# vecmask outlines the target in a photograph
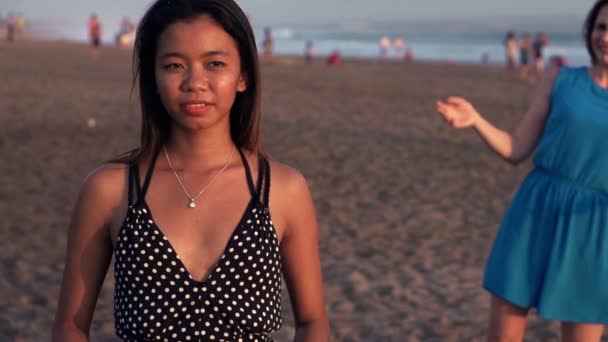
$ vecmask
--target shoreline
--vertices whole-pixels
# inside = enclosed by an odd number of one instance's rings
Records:
[[[504,64],[490,61],[489,63],[485,64],[480,61],[474,62],[460,61],[428,59],[417,59],[415,58],[411,61],[406,61],[402,59],[358,56],[341,56],[342,61],[348,63],[373,63],[403,65],[412,64],[440,65],[455,66],[465,66],[495,68],[503,68]],[[61,44],[62,45],[78,47],[89,47],[89,43],[76,40],[65,39],[43,38],[33,38],[27,37],[20,39],[10,44],[5,40],[0,39],[0,47],[9,47],[15,45],[36,46],[34,45],[44,46]],[[280,64],[306,64],[303,54],[276,54],[272,57]],[[115,44],[103,44],[99,47],[102,51],[106,49],[132,52],[132,48],[119,46]],[[325,63],[329,55],[320,55],[312,57],[315,63]],[[265,61],[260,49],[259,54],[260,62],[272,64],[274,62]],[[0,30],[0,38],[2,33]]]

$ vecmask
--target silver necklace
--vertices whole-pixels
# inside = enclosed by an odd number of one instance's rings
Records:
[[[227,168],[236,148],[233,144],[233,148],[225,164],[221,170],[217,173],[215,175],[195,197],[190,196],[177,173],[173,167],[170,160],[169,156],[164,145],[163,144],[163,149],[169,166],[183,190],[185,194],[189,199],[188,208],[196,208],[195,200],[205,192],[205,191],[222,172]]]

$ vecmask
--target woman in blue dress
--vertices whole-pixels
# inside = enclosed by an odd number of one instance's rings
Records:
[[[500,157],[513,164],[518,164],[528,158],[536,150],[533,160],[535,166],[524,181],[505,214],[488,260],[483,285],[491,294],[488,341],[523,341],[528,310],[534,307],[541,318],[562,321],[563,341],[600,341],[604,326],[608,321],[608,0],[598,0],[590,11],[585,22],[585,42],[592,61],[590,67],[565,67],[551,71],[543,81],[529,110],[514,132],[510,133],[496,127],[475,110],[471,104],[463,98],[453,97],[437,102],[437,109],[451,126],[458,128],[473,127],[480,136]]]

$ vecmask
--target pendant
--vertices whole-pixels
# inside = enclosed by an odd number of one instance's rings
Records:
[[[195,208],[196,206],[195,202],[194,202],[192,199],[188,205],[189,208]]]

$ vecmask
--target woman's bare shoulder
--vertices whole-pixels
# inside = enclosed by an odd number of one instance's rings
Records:
[[[90,172],[86,177],[84,181],[85,184],[96,185],[101,185],[100,183],[110,186],[115,185],[115,183],[123,183],[128,173],[129,165],[121,163],[106,163],[97,167]]]
[[[308,185],[305,176],[297,169],[293,167],[275,160],[270,161],[272,187],[282,189],[292,195],[301,194],[301,192],[308,193]]]
[[[81,196],[93,196],[98,204],[111,203],[118,204],[124,196],[125,190],[127,185],[128,171],[129,166],[127,164],[117,163],[107,163],[99,166],[91,171],[85,178],[81,187]]]

